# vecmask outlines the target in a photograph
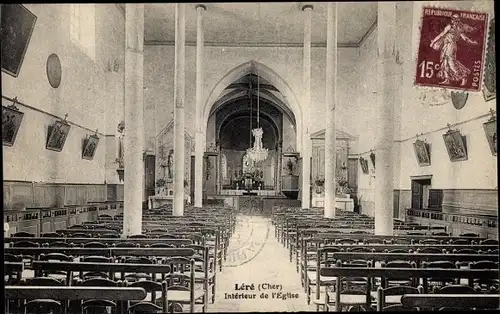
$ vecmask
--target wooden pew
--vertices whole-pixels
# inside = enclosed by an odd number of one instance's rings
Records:
[[[123,273],[143,273],[152,274],[152,278],[156,278],[156,274],[161,274],[162,282],[169,274],[173,274],[170,264],[139,264],[117,263],[97,263],[79,262],[35,261],[33,264],[33,269],[38,272],[41,271],[67,271],[67,277],[66,282],[71,283],[72,281],[73,272],[98,272],[109,273],[109,278],[114,281],[114,273]],[[194,265],[195,261],[191,260],[190,272],[191,284],[192,288],[189,292],[177,291],[171,290],[167,292],[167,298],[169,302],[179,302],[190,303],[191,298],[195,301],[201,300],[204,309],[208,305],[209,289],[214,287],[209,286],[209,275],[208,269],[206,266],[202,274],[196,271]],[[203,289],[198,289],[193,285],[201,279]],[[176,256],[173,258],[177,260],[180,258]],[[212,292],[215,297],[215,291]]]
[[[329,254],[334,259],[345,261],[350,260],[371,260],[375,262],[382,261],[407,260],[415,261],[418,267],[423,262],[441,261],[445,260],[454,263],[462,261],[467,262],[474,262],[486,260],[489,261],[498,262],[499,256],[495,254],[443,254],[421,253],[394,253],[374,252],[370,253],[360,252],[333,252]],[[318,256],[328,249],[324,248],[318,250]]]
[[[500,295],[478,294],[467,295],[461,294],[409,294],[402,296],[401,301],[404,307],[412,308],[417,307],[422,310],[437,309],[444,307],[453,308],[465,308],[488,309],[498,309],[500,305]]]
[[[41,254],[58,253],[62,253],[73,256],[82,256],[97,255],[110,257],[111,256],[152,256],[165,257],[184,256],[189,257],[194,254],[194,250],[189,248],[112,248],[82,248],[78,247],[74,248],[50,248],[44,247],[42,248],[5,248],[3,252],[15,255],[25,255],[29,254],[37,256]]]
[[[4,262],[4,274],[12,273],[16,273],[21,272],[24,270],[24,264],[21,262]]]
[[[114,287],[87,287],[83,286],[79,287],[73,286],[63,286],[59,287],[49,286],[5,286],[5,298],[10,299],[49,299],[70,300],[93,299],[131,300],[141,300],[146,297],[146,293],[144,289],[140,288]]]
[[[368,278],[367,283],[367,291],[372,291],[371,286],[372,278],[406,277],[409,278],[423,278],[425,283],[428,278],[437,277],[468,278],[470,283],[475,279],[498,278],[498,270],[455,269],[423,268],[376,268],[368,267],[364,268],[352,267],[321,267],[318,275],[328,277],[336,277],[335,283],[336,285],[335,296],[334,311],[338,311],[338,305],[340,304],[341,286],[341,277],[364,277]],[[326,302],[328,307],[328,296],[323,302],[319,294],[319,290],[317,290],[317,303]],[[329,296],[326,291],[324,295]],[[367,304],[369,307],[371,304]]]
[[[317,278],[321,278],[320,272],[322,259],[322,255],[327,254],[332,263],[338,262],[336,263],[354,260],[363,260],[375,262],[386,261],[398,261],[405,260],[413,262],[419,267],[425,262],[448,260],[454,263],[461,262],[468,262],[488,260],[497,262],[499,258],[498,255],[490,254],[491,255],[477,254],[436,254],[414,253],[394,253],[374,252],[370,253],[358,252],[336,252],[337,247],[324,247],[317,250],[316,263],[316,273],[312,279],[310,274],[307,270],[307,259],[304,267],[306,270],[300,274],[303,278],[308,301],[310,297],[310,282],[314,282],[316,287],[316,295],[318,299],[321,284]],[[424,280],[424,289],[427,290],[427,282]],[[473,284],[470,280],[468,284]],[[374,269],[381,269],[379,268],[371,268]],[[498,275],[493,278],[498,278]]]
[[[67,282],[72,283],[72,276],[73,272],[98,272],[109,273],[110,280],[114,280],[114,273],[140,273],[163,274],[167,274],[171,272],[171,268],[170,265],[162,264],[141,264],[119,263],[101,263],[79,262],[41,261],[34,261],[32,267],[36,272],[43,271],[67,271]]]
[[[20,281],[22,276],[22,273],[24,269],[24,263],[22,262],[4,262],[4,274],[4,283],[7,284],[16,283]]]
[[[130,242],[142,246],[150,245],[156,243],[161,243],[170,244],[174,245],[178,247],[192,244],[192,240],[188,239],[180,239],[152,238],[141,239],[127,238],[126,239],[120,238],[78,238],[56,237],[58,238],[50,237],[41,237],[39,238],[6,238],[12,243],[20,241],[30,241],[41,244],[40,245],[53,243],[56,242],[65,242],[69,244],[72,243],[76,245],[80,245],[86,243],[93,242],[97,241],[109,245],[116,244],[122,242]]]
[[[18,299],[25,300],[36,299],[69,300],[90,300],[90,299],[123,301],[132,300],[142,300],[147,296],[146,291],[142,288],[118,287],[87,287],[63,286],[59,287],[49,286],[6,286],[4,291],[5,293],[5,298],[7,299],[5,313],[10,314],[8,299]],[[64,302],[63,310],[65,314],[68,312],[67,302]]]

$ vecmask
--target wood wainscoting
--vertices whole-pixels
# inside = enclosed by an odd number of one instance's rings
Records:
[[[498,190],[494,189],[443,189],[442,210],[445,213],[480,216],[498,216]]]
[[[110,185],[102,184],[82,184],[60,183],[42,183],[22,181],[4,181],[3,186],[4,198],[3,203],[4,209],[41,208],[47,208],[60,207],[72,205],[84,205],[93,202],[118,201],[123,200],[123,185],[119,184]],[[116,193],[110,193],[111,188]]]

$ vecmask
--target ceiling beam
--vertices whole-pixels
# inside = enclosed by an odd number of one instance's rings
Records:
[[[241,43],[227,42],[205,42],[203,46],[212,47],[242,47],[240,48],[249,47],[257,47],[266,48],[270,47],[275,48],[303,48],[304,43],[270,43],[272,42],[265,43],[245,42]],[[144,40],[144,45],[157,46],[174,46],[176,41],[146,40]],[[358,48],[360,44],[356,43],[338,43],[338,48]],[[311,43],[312,48],[326,48],[326,42],[324,43]],[[196,46],[196,42],[186,42],[186,46]]]

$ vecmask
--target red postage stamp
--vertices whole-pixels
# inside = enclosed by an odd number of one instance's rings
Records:
[[[415,78],[415,85],[455,89],[467,91],[480,91],[482,82],[485,47],[488,18],[487,13],[481,13],[438,8],[424,7],[422,13],[422,17]]]

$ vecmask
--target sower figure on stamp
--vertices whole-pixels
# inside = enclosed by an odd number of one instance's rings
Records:
[[[457,42],[461,39],[470,44],[477,45],[478,43],[464,34],[475,30],[475,28],[463,23],[460,19],[458,14],[454,14],[451,19],[451,24],[448,24],[440,34],[433,39],[429,46],[435,50],[440,50],[440,67],[437,76],[444,80],[439,84],[450,84],[450,81],[459,82],[463,87],[466,83],[467,79],[471,72],[472,71],[458,61],[456,56],[457,50]]]

